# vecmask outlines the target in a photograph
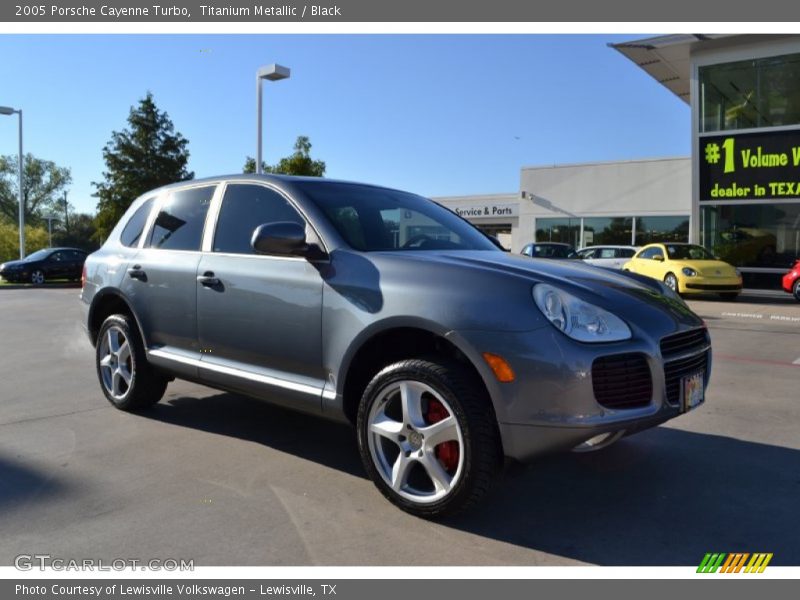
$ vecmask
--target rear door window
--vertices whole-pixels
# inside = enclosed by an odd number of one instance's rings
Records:
[[[205,186],[175,191],[169,194],[156,219],[149,240],[149,247],[170,250],[199,251],[201,244],[206,215],[215,190],[216,186]]]

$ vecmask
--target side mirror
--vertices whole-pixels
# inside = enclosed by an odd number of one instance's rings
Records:
[[[664,256],[661,254],[657,254],[653,256],[653,260],[655,260],[659,262],[663,262],[664,260]]]
[[[261,225],[255,229],[251,238],[251,247],[259,254],[303,256],[308,250],[304,226],[295,222],[275,222]]]

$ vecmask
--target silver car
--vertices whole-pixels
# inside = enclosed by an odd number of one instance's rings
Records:
[[[322,179],[245,175],[185,182],[150,191],[134,201],[101,249],[87,258],[81,297],[85,326],[96,349],[96,368],[102,394],[118,409],[141,411],[159,401],[172,378],[186,379],[354,425],[363,465],[379,490],[403,510],[430,519],[471,507],[488,491],[506,456],[523,462],[556,450],[599,450],[619,439],[685,413],[703,401],[711,366],[711,349],[705,325],[677,296],[658,281],[589,267],[580,262],[533,259],[502,252],[483,234],[455,214],[420,196],[382,187]]]
[[[624,264],[628,262],[638,251],[638,247],[634,246],[614,245],[605,245],[601,246],[589,246],[581,249],[576,252],[578,258],[591,265],[601,267],[621,270]]]

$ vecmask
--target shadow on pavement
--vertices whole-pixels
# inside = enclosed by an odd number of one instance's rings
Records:
[[[63,492],[65,486],[55,478],[40,472],[32,468],[10,460],[0,457],[0,513],[18,504],[47,499],[49,497],[57,495]]]
[[[543,458],[531,465],[509,469],[488,500],[469,513],[444,520],[443,525],[507,543],[599,565],[697,565],[706,552],[773,552],[773,565],[800,565],[800,522],[797,517],[800,495],[800,451],[730,438],[659,427],[624,440],[596,454],[562,454]],[[225,393],[205,398],[177,398],[156,406],[142,416],[169,423],[251,441],[364,478],[352,428]]]
[[[597,454],[567,454],[545,458],[507,478],[487,505],[474,513],[450,520],[450,526],[505,542],[600,565],[698,565],[706,552],[774,552],[773,565],[800,565],[800,521],[797,516],[800,497],[800,451],[723,437],[659,427],[628,438]]]
[[[357,448],[354,429],[346,425],[335,423],[313,416],[276,407],[260,401],[229,393],[221,393],[216,395],[200,398],[181,397],[163,401],[140,415],[164,422],[258,443],[280,451],[292,454],[359,477],[365,477]]]

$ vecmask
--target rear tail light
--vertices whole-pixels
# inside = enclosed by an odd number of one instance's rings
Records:
[[[83,289],[85,286],[87,275],[86,267],[84,263],[84,265],[82,269],[81,280],[81,288]]]

